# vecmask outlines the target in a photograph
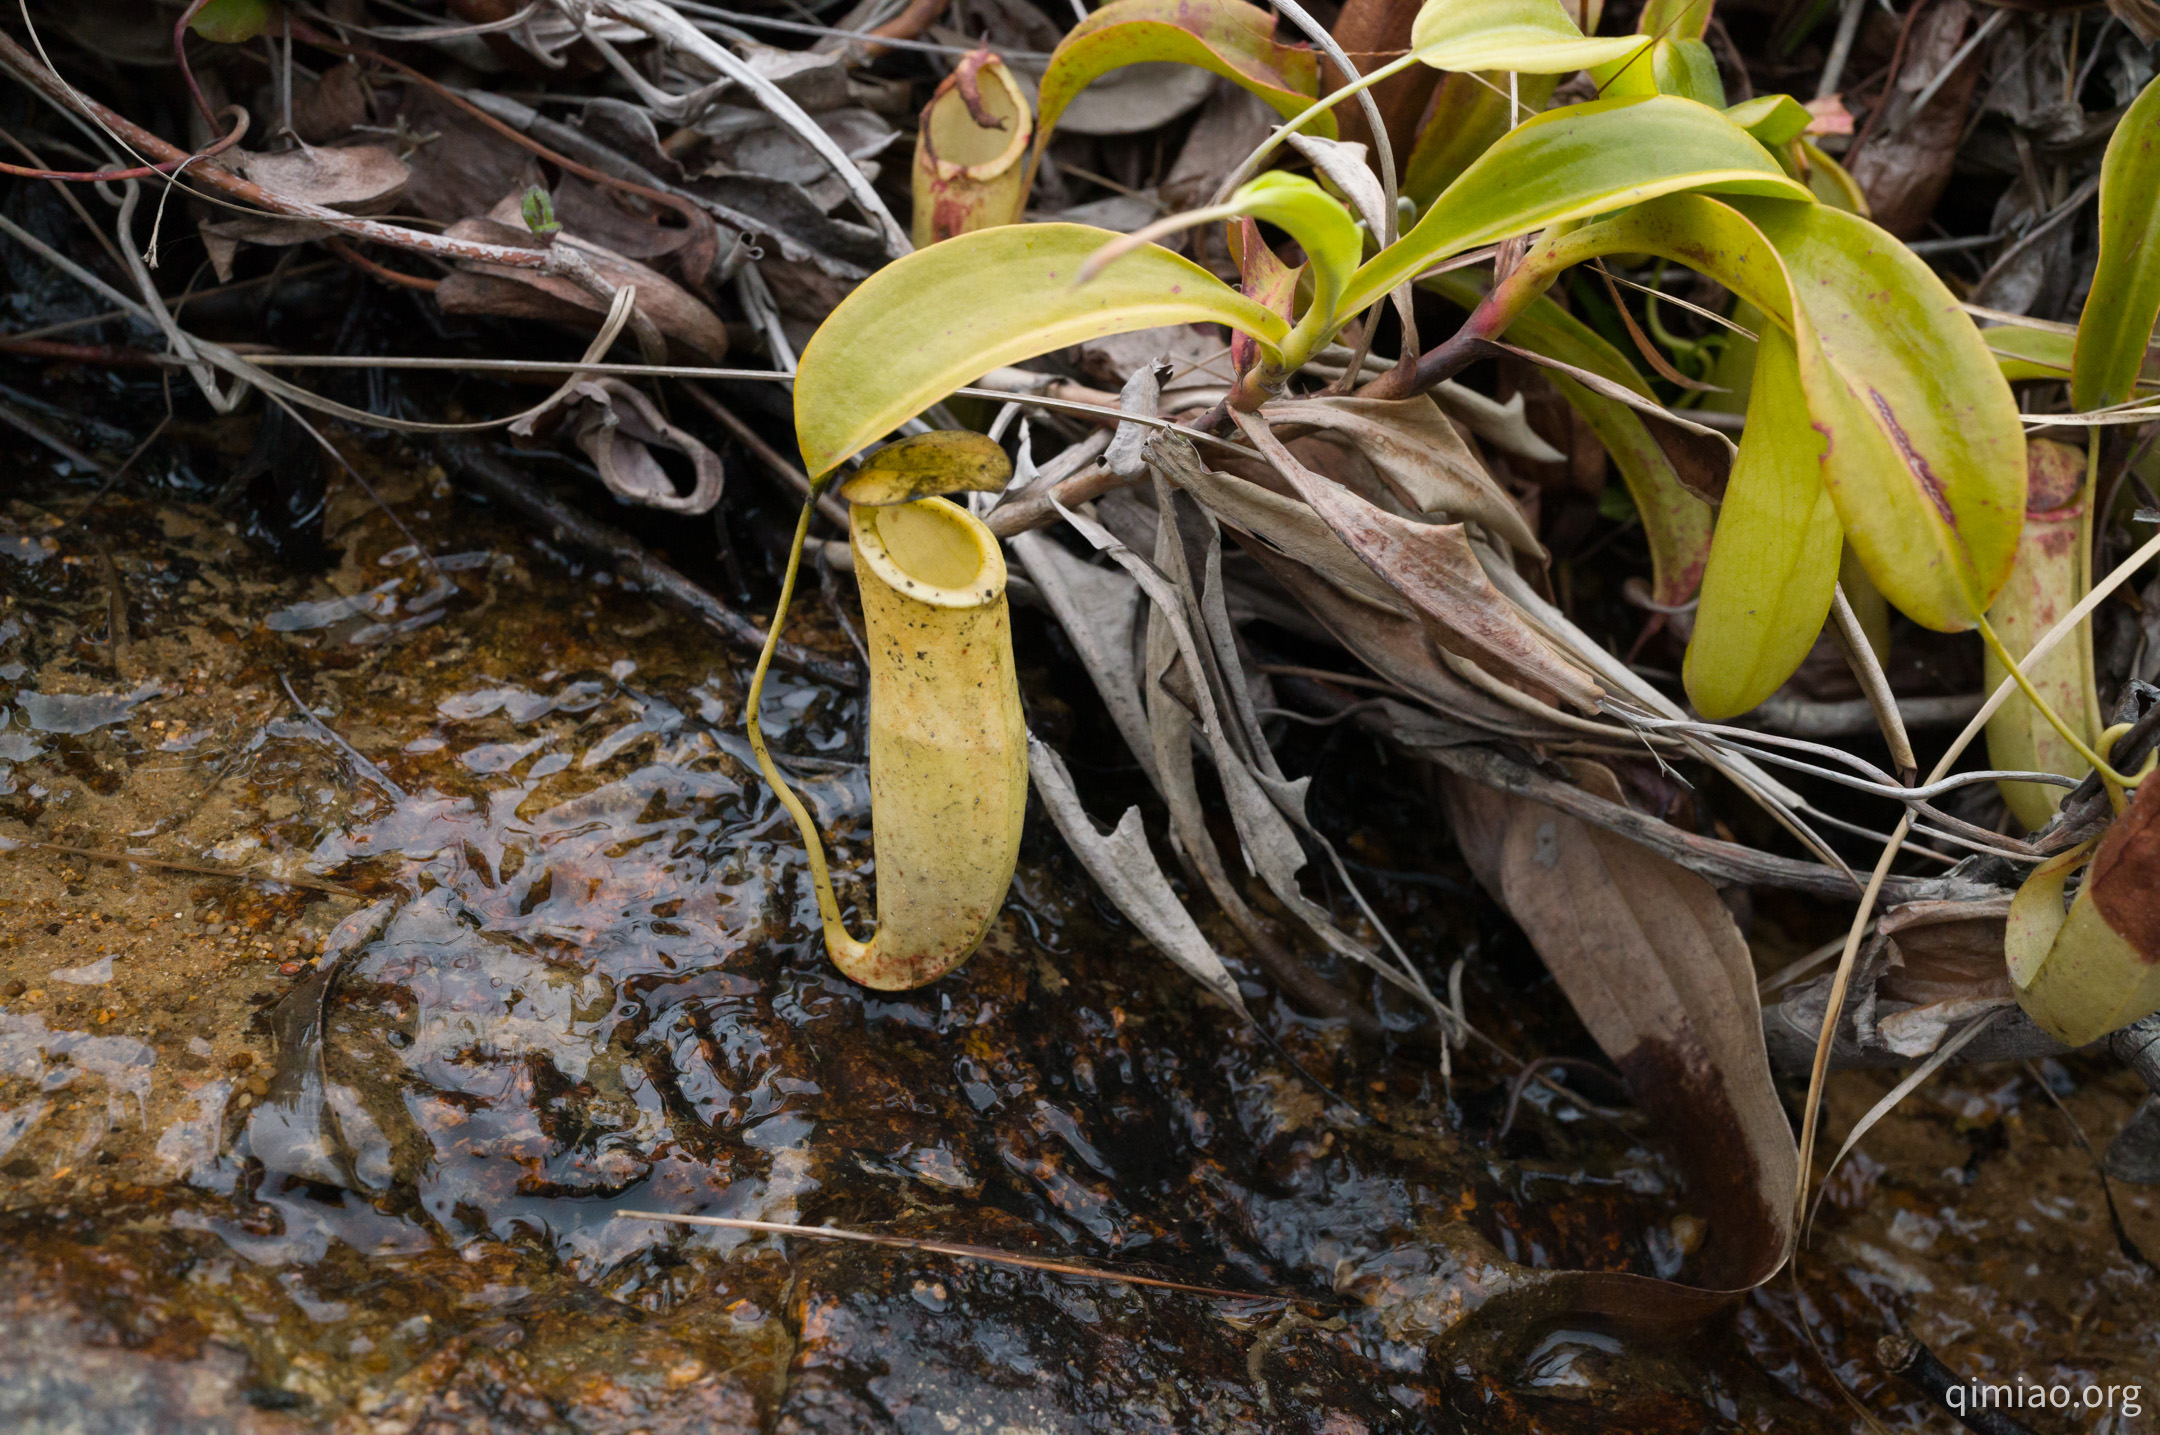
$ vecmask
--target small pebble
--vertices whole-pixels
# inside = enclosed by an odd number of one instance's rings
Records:
[[[290,960],[280,963],[279,970],[282,975],[289,977],[296,976],[306,970],[305,964],[299,961]]]

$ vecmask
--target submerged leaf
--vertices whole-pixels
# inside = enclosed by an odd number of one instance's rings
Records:
[[[1708,1227],[1709,1243],[1687,1272],[1692,1287],[1741,1288],[1763,1282],[1779,1269],[1791,1247],[1798,1151],[1770,1074],[1749,948],[1712,884],[1622,836],[1594,828],[1551,807],[1449,776],[1443,785],[1457,841],[1480,884],[1515,916],[1595,1040],[1613,1061],[1686,1166],[1694,1199],[1716,1214]],[[1621,794],[1610,771],[1582,763],[1576,771],[1584,786],[1617,803]],[[1691,1294],[1687,1285],[1651,1286],[1669,1307]],[[1590,1276],[1586,1279],[1624,1291],[1628,1278]]]

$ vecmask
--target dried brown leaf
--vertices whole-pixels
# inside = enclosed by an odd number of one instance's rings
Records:
[[[606,301],[590,293],[569,278],[484,264],[468,264],[442,280],[434,295],[443,312],[550,320],[588,331],[597,328],[606,311]],[[555,236],[556,243],[569,245],[583,254],[600,277],[615,287],[636,286],[638,308],[683,356],[717,363],[728,352],[725,326],[710,308],[655,270],[566,233]],[[536,242],[527,231],[490,218],[461,220],[447,231],[449,238],[534,248]]]
[[[1552,808],[1450,776],[1444,788],[1458,843],[1481,884],[1514,914],[1600,1047],[1610,1056],[1685,1166],[1693,1200],[1707,1220],[1707,1239],[1690,1272],[1693,1289],[1667,1287],[1683,1306],[1723,1300],[1765,1281],[1779,1269],[1792,1248],[1797,1146],[1771,1080],[1749,952],[1731,915],[1709,882],[1629,841],[1585,824]],[[1635,1305],[1654,1300],[1641,1278],[1577,1277]],[[1612,774],[1586,763],[1578,774],[1612,801],[1620,795]]]
[[[1325,432],[1350,440],[1392,490],[1416,513],[1476,521],[1499,536],[1517,551],[1543,559],[1544,551],[1516,503],[1493,479],[1431,398],[1422,395],[1397,401],[1344,396],[1278,401],[1265,409],[1271,425],[1286,436],[1301,428]]]
[[[1437,643],[1503,677],[1551,694],[1585,712],[1594,712],[1603,690],[1577,666],[1564,659],[1492,585],[1470,546],[1461,524],[1422,523],[1394,516],[1306,470],[1271,433],[1263,417],[1240,414],[1240,427],[1342,541],[1427,621]]]
[[[288,200],[332,208],[349,214],[366,215],[385,213],[396,206],[410,179],[410,168],[388,147],[375,145],[301,148],[274,154],[245,154],[236,166],[245,177]]]

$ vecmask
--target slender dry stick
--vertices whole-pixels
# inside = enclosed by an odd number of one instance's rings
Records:
[[[724,1217],[685,1215],[622,1209],[613,1213],[615,1219],[638,1219],[827,1240],[862,1243],[1113,1282],[1244,1301],[1260,1300],[1328,1304],[1325,1298],[1302,1294],[1237,1291],[1109,1270],[1093,1266],[1045,1259],[978,1245],[903,1237],[831,1227]]]
[[[1919,770],[1901,712],[1881,663],[1840,585],[1834,585],[1832,612],[1848,663],[1859,683],[1888,745],[1899,779],[1909,785]]]

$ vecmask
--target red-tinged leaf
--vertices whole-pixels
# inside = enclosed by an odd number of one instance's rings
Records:
[[[1281,44],[1274,39],[1274,14],[1238,0],[1112,0],[1069,30],[1054,52],[1040,83],[1035,153],[1038,161],[1065,109],[1083,88],[1106,73],[1130,64],[1170,62],[1193,65],[1224,77],[1262,99],[1286,119],[1309,107],[1320,90],[1317,56],[1306,46]],[[1332,116],[1324,113],[1307,128],[1332,139],[1336,131]]]

